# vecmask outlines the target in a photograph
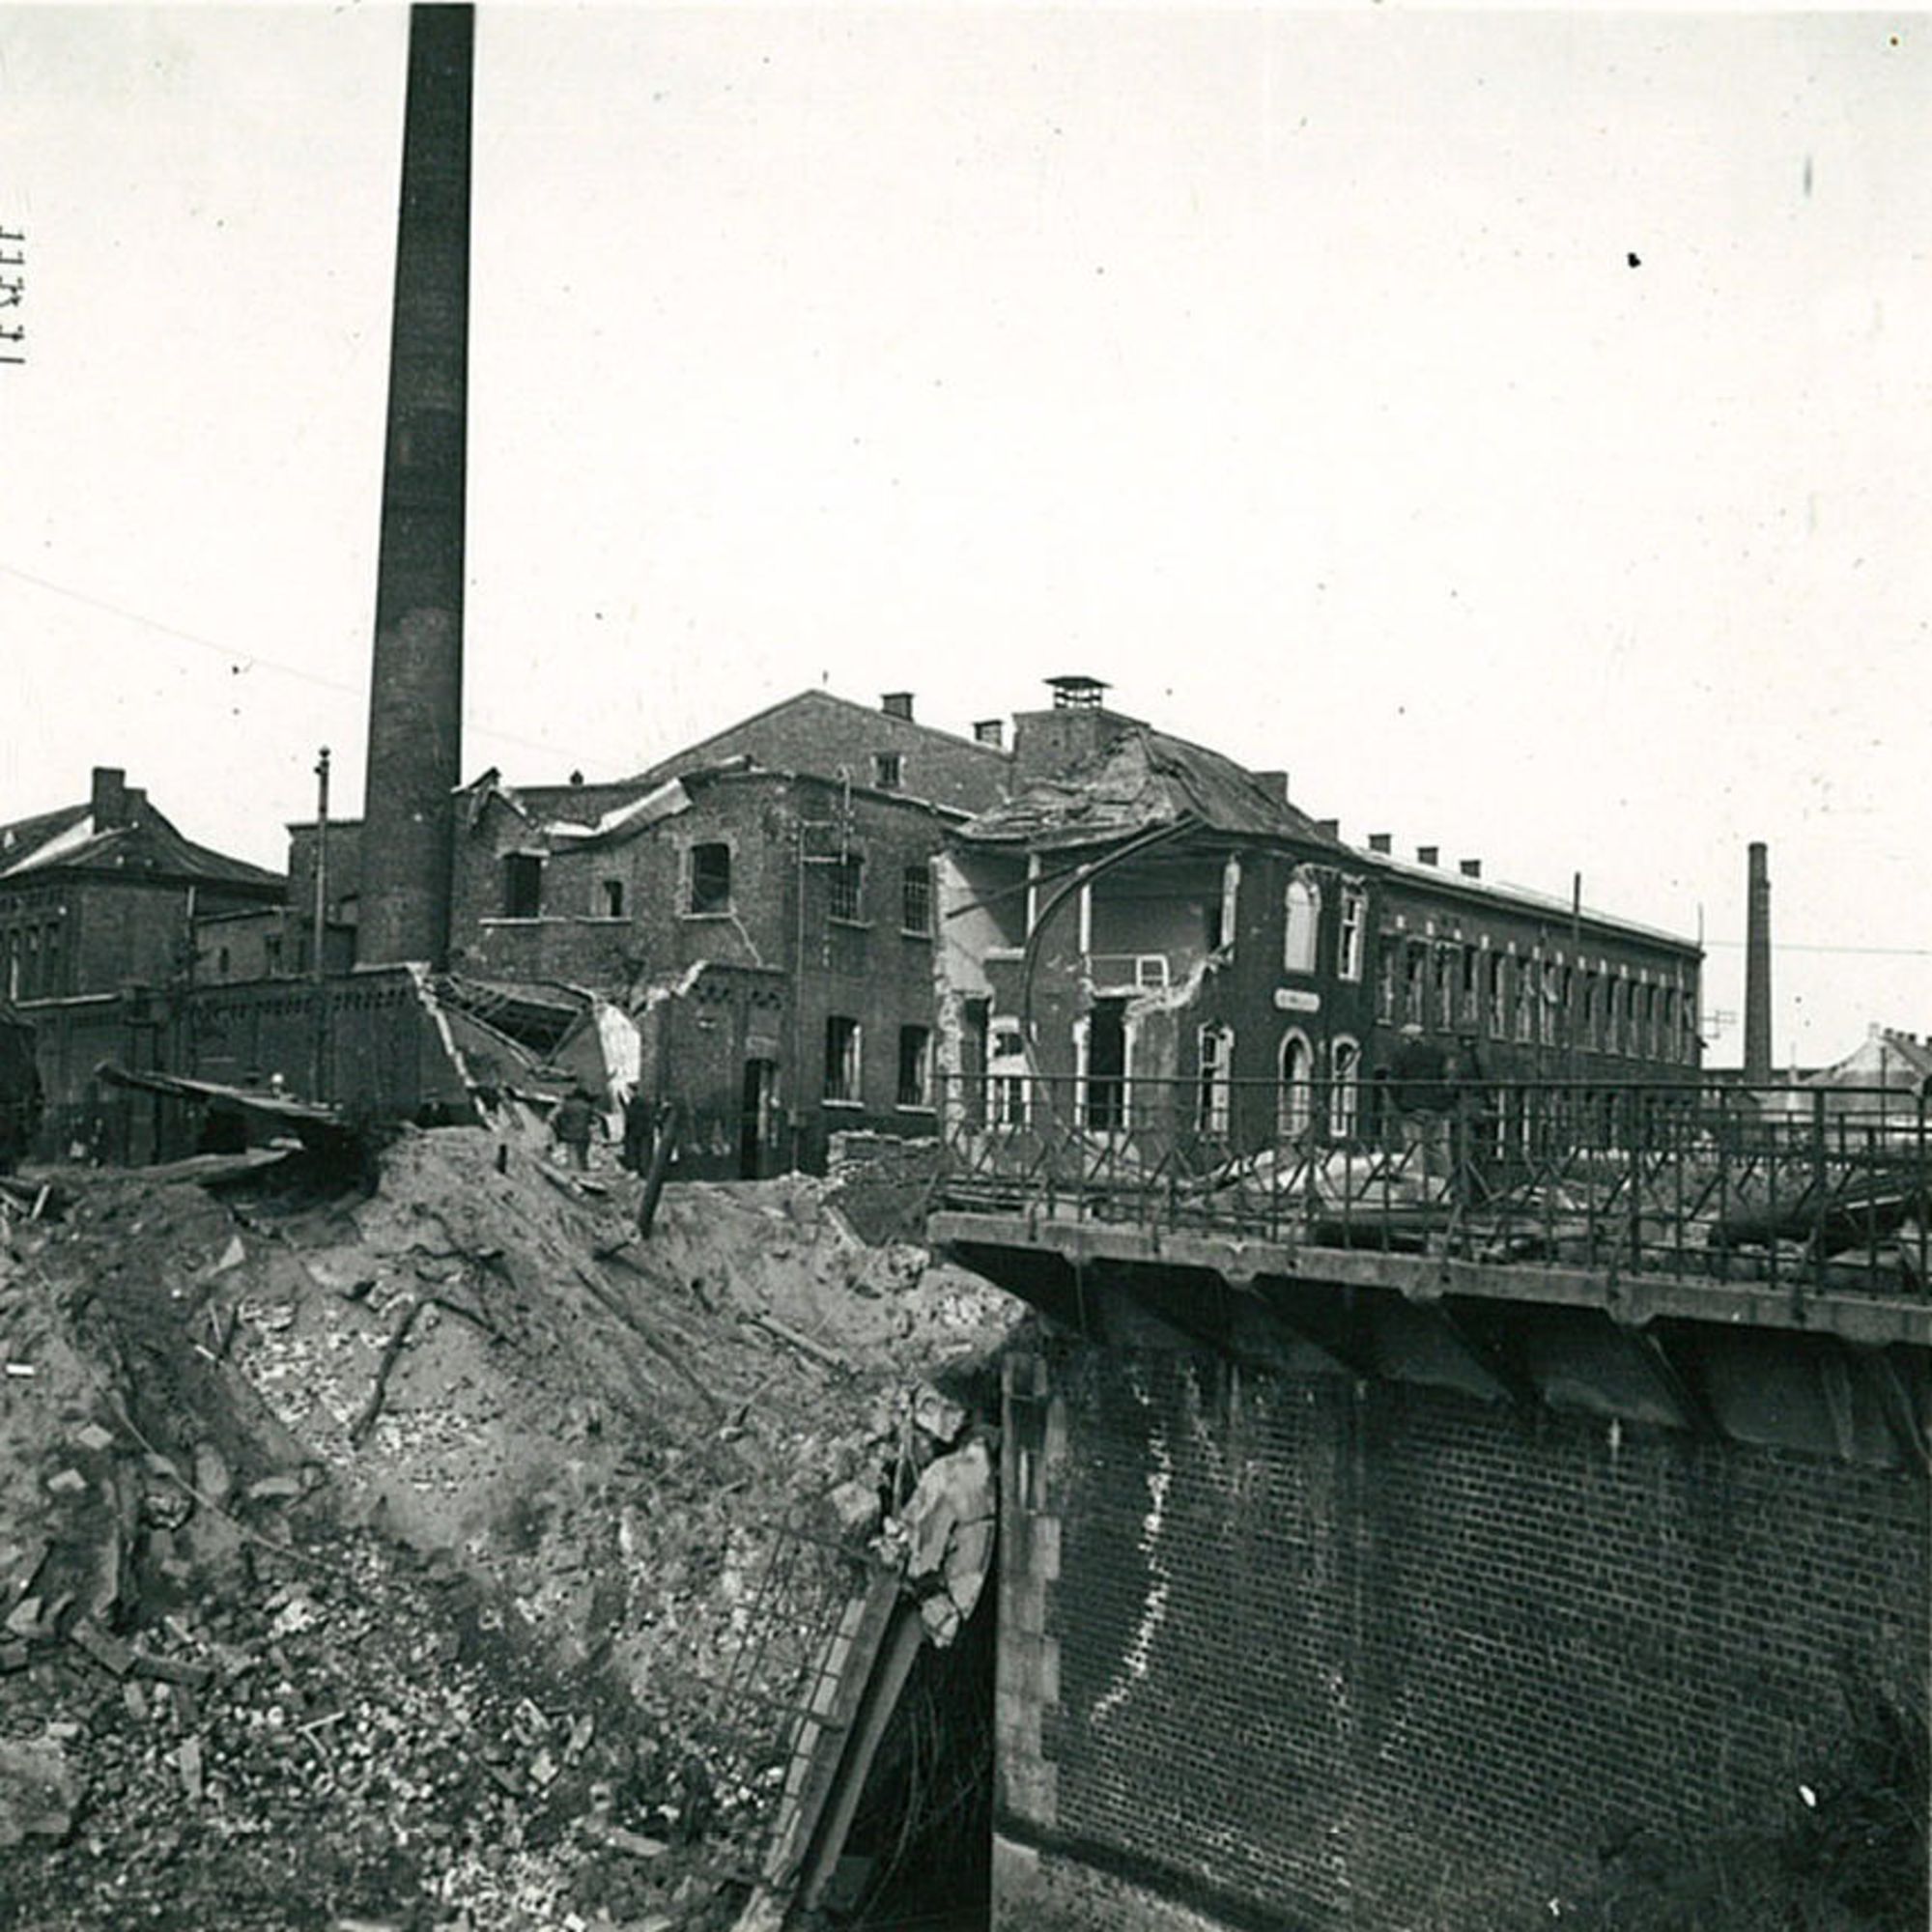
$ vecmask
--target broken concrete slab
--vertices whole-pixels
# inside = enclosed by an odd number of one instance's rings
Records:
[[[78,1784],[60,1741],[50,1737],[32,1740],[0,1740],[0,1849],[14,1847],[30,1837],[63,1839],[71,1829],[79,1795]]]

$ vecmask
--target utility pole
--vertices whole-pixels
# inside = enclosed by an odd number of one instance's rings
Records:
[[[327,990],[325,983],[325,948],[327,925],[327,839],[330,753],[327,745],[321,749],[315,771],[318,782],[316,845],[310,972],[315,1008],[312,1097],[319,1101],[325,1097],[327,1040]]]

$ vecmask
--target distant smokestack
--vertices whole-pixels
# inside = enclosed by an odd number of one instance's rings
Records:
[[[418,959],[441,965],[447,954],[455,787],[460,783],[465,523],[470,134],[474,15],[471,6],[419,5],[412,8],[365,800],[358,953],[368,963]]]
[[[1757,840],[1748,845],[1747,919],[1745,1010],[1745,1076],[1747,1083],[1768,1083],[1772,1077],[1773,1061],[1770,886],[1767,844]]]

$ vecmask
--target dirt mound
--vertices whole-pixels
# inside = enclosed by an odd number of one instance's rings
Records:
[[[858,1535],[909,1424],[909,1384],[938,1377],[969,1389],[1009,1335],[1014,1305],[912,1245],[867,1246],[806,1180],[670,1187],[648,1242],[634,1234],[635,1180],[611,1171],[578,1181],[513,1126],[408,1134],[386,1151],[375,1193],[319,1192],[293,1169],[264,1171],[228,1195],[128,1176],[66,1176],[74,1203],[65,1223],[16,1222],[0,1269],[0,1927],[434,1925],[511,1928],[724,1922],[781,1774],[781,1719],[739,1694],[737,1659],[809,1651],[821,1633],[760,1587],[787,1520]]]

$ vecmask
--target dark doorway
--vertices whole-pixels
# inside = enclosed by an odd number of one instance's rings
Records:
[[[1126,1058],[1125,1001],[1117,999],[1096,1001],[1088,1017],[1087,1068],[1084,1100],[1084,1124],[1092,1130],[1115,1130],[1124,1125]]]
[[[739,1151],[739,1179],[753,1179],[764,1178],[766,1154],[774,1139],[773,1126],[777,1087],[777,1064],[768,1059],[753,1059],[746,1061],[742,1090]]]

